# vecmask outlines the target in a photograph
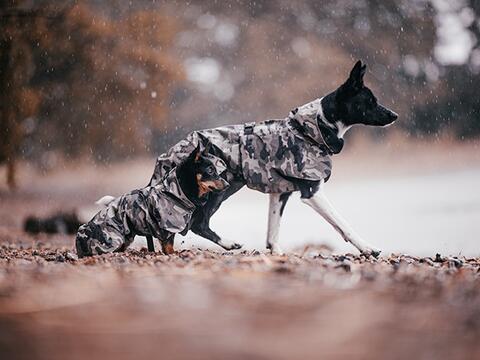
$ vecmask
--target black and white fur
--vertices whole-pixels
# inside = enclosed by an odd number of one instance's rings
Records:
[[[353,68],[347,81],[334,91],[322,98],[318,121],[328,124],[336,133],[338,138],[343,141],[343,136],[353,125],[360,124],[372,126],[386,126],[391,124],[397,119],[398,115],[392,111],[380,105],[370,89],[364,85],[363,78],[367,67],[358,61]],[[369,244],[359,235],[335,209],[326,196],[324,190],[324,181],[316,182],[297,179],[292,179],[299,185],[302,201],[313,209],[335,228],[345,241],[350,243],[363,254],[368,255],[378,256],[380,251]],[[283,252],[278,243],[278,239],[281,217],[290,193],[270,194],[267,239],[267,247],[274,253],[281,254]]]

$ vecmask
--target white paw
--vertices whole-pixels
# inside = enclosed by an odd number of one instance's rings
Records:
[[[283,249],[279,246],[275,244],[274,246],[273,244],[270,248],[272,255],[284,255],[284,253]]]
[[[217,243],[217,244],[226,250],[234,250],[239,249],[243,246],[242,245],[228,240],[223,239]]]
[[[360,250],[363,255],[368,256],[366,257],[372,256],[376,258],[380,255],[381,251],[381,250],[378,249],[373,247],[367,246]]]
[[[382,251],[370,245],[359,237],[350,237],[347,241],[349,242],[357,248],[361,253],[362,254],[368,257],[368,256],[372,256],[376,258],[380,255],[381,252]]]

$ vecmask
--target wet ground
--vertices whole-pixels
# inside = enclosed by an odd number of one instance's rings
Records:
[[[78,260],[73,250],[73,235],[27,235],[21,228],[27,215],[48,215],[58,210],[78,209],[83,217],[92,214],[92,201],[104,194],[117,194],[148,182],[153,161],[130,163],[108,169],[79,166],[43,176],[28,168],[22,169],[22,185],[14,194],[0,189],[0,359],[170,358],[183,359],[290,359],[294,358],[403,359],[479,359],[480,354],[480,252],[476,251],[478,236],[478,196],[472,190],[479,176],[477,156],[469,149],[468,153],[450,154],[449,167],[443,167],[445,157],[416,158],[418,166],[400,170],[391,165],[389,156],[376,158],[376,163],[360,168],[354,157],[338,164],[336,181],[329,185],[332,200],[364,237],[386,250],[378,260],[358,256],[333,233],[328,233],[321,220],[295,202],[288,204],[280,241],[290,250],[287,256],[272,256],[265,253],[264,242],[266,198],[247,191],[228,201],[214,220],[214,226],[244,243],[245,251],[223,253],[203,240],[188,236],[177,241],[178,252],[172,256],[145,252],[142,240],[126,253]],[[408,199],[409,189],[416,189],[416,196]]]

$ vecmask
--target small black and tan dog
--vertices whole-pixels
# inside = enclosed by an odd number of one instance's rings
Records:
[[[210,192],[216,193],[225,190],[229,185],[227,181],[221,177],[217,170],[219,166],[217,163],[218,159],[209,155],[209,151],[210,145],[208,144],[202,152],[198,146],[193,159],[189,159],[178,168],[176,174],[180,186],[183,192],[190,201],[197,207],[203,206],[207,203]],[[174,251],[174,232],[167,239],[159,239],[161,243],[163,254],[172,254]],[[155,251],[153,239],[153,236],[147,234],[146,238],[149,251]],[[180,233],[184,234],[189,230],[190,224]]]
[[[196,208],[203,206],[208,201],[209,193],[222,191],[228,187],[228,182],[219,175],[226,166],[221,160],[209,154],[209,145],[202,149],[199,145],[194,152],[177,167],[171,170],[159,184],[134,190],[117,198],[106,196],[99,200],[96,204],[105,205],[104,209],[100,210],[89,222],[81,226],[77,234],[76,242],[77,252],[80,257],[105,253],[123,251],[132,243],[136,235],[147,237],[149,250],[154,250],[153,238],[157,238],[160,242],[164,253],[170,255],[173,251],[174,237],[176,233],[184,233],[189,230],[191,217]]]

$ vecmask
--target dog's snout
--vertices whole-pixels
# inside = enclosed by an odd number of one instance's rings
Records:
[[[394,121],[398,118],[398,114],[395,112],[390,110],[389,113],[389,115],[392,120],[393,121]]]

